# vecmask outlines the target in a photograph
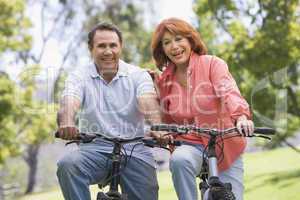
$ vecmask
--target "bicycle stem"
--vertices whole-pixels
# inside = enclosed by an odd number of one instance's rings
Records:
[[[212,134],[208,144],[208,152],[209,174],[210,177],[214,176],[218,176],[218,169],[217,165],[218,163],[215,148],[217,136]]]
[[[120,182],[120,177],[118,175],[120,170],[120,157],[121,147],[121,143],[117,142],[116,142],[114,146],[112,156],[113,154],[112,161],[112,174],[117,175],[117,176],[113,176],[110,185],[110,192],[113,192],[118,191],[118,186]]]

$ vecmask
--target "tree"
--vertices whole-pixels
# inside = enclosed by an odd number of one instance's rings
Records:
[[[147,56],[140,56],[139,49],[144,49],[149,47],[144,42],[150,43],[150,39],[143,27],[140,18],[140,12],[131,1],[103,1],[103,4],[98,4],[94,1],[79,1],[75,3],[71,1],[50,2],[45,0],[40,1],[27,1],[28,5],[32,6],[37,5],[38,9],[34,11],[39,12],[41,17],[40,24],[40,37],[35,38],[32,49],[28,50],[19,51],[16,57],[16,63],[24,67],[24,73],[31,77],[37,75],[39,70],[44,70],[47,66],[42,65],[45,54],[45,50],[52,39],[60,42],[60,48],[56,50],[61,52],[61,63],[58,67],[60,71],[54,81],[54,87],[50,99],[51,102],[53,96],[59,96],[59,88],[64,78],[64,73],[67,66],[77,66],[83,54],[88,56],[88,51],[81,53],[88,48],[78,48],[86,45],[86,39],[87,31],[100,20],[104,20],[111,21],[117,24],[123,30],[125,44],[124,57],[125,60],[139,62],[144,59],[150,59],[150,54]],[[19,134],[23,139],[23,144],[24,152],[23,157],[29,168],[28,183],[25,193],[31,193],[35,185],[35,179],[38,161],[37,157],[41,144],[49,140],[50,135],[45,136],[44,134],[50,127],[54,128],[53,122],[54,118],[51,117],[51,123],[40,125],[38,124],[46,121],[42,119],[43,115],[29,113],[25,112],[29,110],[35,110],[47,103],[42,101],[37,101],[36,93],[44,89],[37,87],[36,80],[26,78],[21,81],[24,92],[20,96],[20,100],[22,111],[18,122],[19,126]],[[38,43],[39,49],[35,48]],[[32,72],[32,75],[26,72]],[[148,37],[146,40],[143,38]]]
[[[55,104],[50,104],[44,100],[38,100],[35,95],[36,90],[37,92],[36,84],[35,75],[39,73],[40,69],[40,65],[35,65],[31,67],[27,67],[22,73],[21,76],[21,86],[23,89],[19,91],[19,97],[17,105],[18,106],[17,113],[16,112],[17,117],[16,121],[18,125],[17,127],[18,137],[19,140],[22,141],[21,146],[23,150],[22,156],[29,168],[27,187],[26,186],[25,194],[30,193],[33,191],[36,181],[36,174],[38,163],[38,155],[41,145],[50,141],[52,137],[50,133],[55,129],[55,114],[57,109]]]
[[[0,18],[1,22],[0,27],[0,57],[5,53],[10,52],[10,53],[27,49],[30,47],[31,38],[26,31],[30,27],[30,23],[29,19],[24,16],[24,10],[25,6],[24,1],[20,0],[13,0],[9,2],[4,0],[0,0]],[[16,135],[14,131],[13,118],[12,114],[15,110],[14,100],[15,96],[15,85],[13,81],[11,81],[7,74],[2,72],[0,76],[0,95],[1,93],[0,102],[0,107],[1,111],[0,118],[0,122],[1,126],[0,133],[1,140],[0,145],[0,167],[2,163],[3,164],[6,158],[17,151],[16,146],[16,142],[12,139],[14,139]]]
[[[271,146],[276,146],[284,143],[288,144],[286,139],[293,135],[300,125],[300,95],[299,80],[300,42],[299,34],[300,30],[299,12],[300,4],[298,0],[273,0],[245,1],[199,1],[196,2],[196,12],[200,23],[200,32],[206,28],[201,27],[201,22],[211,22],[216,25],[215,30],[211,33],[215,36],[213,45],[214,53],[225,59],[234,75],[243,93],[251,105],[254,115],[254,119],[257,125],[264,125],[276,127],[278,133],[274,139]]]
[[[52,99],[48,92],[48,88],[51,83],[51,77],[46,72],[46,81],[38,82],[37,78],[41,73],[41,71],[48,72],[50,66],[43,66],[46,49],[52,40],[64,40],[65,42],[59,50],[61,54],[60,66],[57,66],[61,69],[71,54],[73,49],[78,43],[78,35],[74,34],[70,36],[66,33],[70,31],[69,26],[73,26],[72,22],[74,10],[63,1],[59,4],[43,0],[38,2],[28,2],[27,10],[32,8],[28,6],[36,6],[35,11],[40,13],[40,29],[36,31],[40,33],[40,37],[36,37],[32,45],[33,48],[19,51],[15,55],[16,63],[23,67],[23,71],[19,77],[20,87],[23,89],[18,91],[18,109],[16,121],[18,125],[17,129],[18,137],[22,142],[21,146],[23,150],[22,156],[29,169],[27,185],[25,191],[26,194],[33,192],[36,182],[36,178],[38,162],[38,156],[41,145],[50,141],[54,136],[50,134],[55,128],[55,121],[56,105],[51,103]]]
[[[29,19],[24,16],[24,11],[25,5],[23,0],[14,0],[8,1],[4,0],[0,0],[0,22],[1,20],[0,28],[0,54],[7,51],[18,51],[30,48],[31,37],[24,30],[28,29],[31,25]]]
[[[13,1],[0,0],[0,57],[2,57],[3,53],[9,52],[13,52],[30,48],[31,37],[26,33],[26,29],[30,28],[30,21],[24,15],[24,1],[20,0],[11,0]],[[9,77],[6,73],[0,72],[0,139],[0,176],[2,175],[1,171],[4,163],[9,156],[15,155],[19,152],[18,145],[17,141],[15,140],[16,136],[14,120],[14,112],[16,107],[14,103],[15,93],[15,84]],[[4,199],[3,195],[2,186],[2,177],[0,177],[0,199]]]
[[[0,168],[1,170],[1,166],[9,156],[14,155],[18,152],[17,144],[15,140],[16,136],[16,131],[15,133],[13,119],[14,119],[13,112],[15,111],[16,107],[14,103],[15,91],[15,86],[14,82],[9,79],[8,75],[2,72],[0,75],[0,111],[1,109],[0,116],[0,139],[1,137],[0,144]]]

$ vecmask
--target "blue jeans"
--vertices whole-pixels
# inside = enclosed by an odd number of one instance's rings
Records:
[[[198,200],[198,188],[196,182],[196,177],[201,171],[203,151],[203,146],[201,145],[184,144],[176,148],[174,152],[172,153],[170,161],[170,169],[172,173],[172,177],[174,186],[179,200]],[[236,197],[236,200],[243,200],[243,192],[244,188],[243,183],[243,162],[240,156],[231,166],[229,169],[219,174],[219,177],[222,182],[230,182],[232,185],[232,189]]]
[[[63,195],[66,200],[91,200],[90,196],[89,185],[100,183],[104,181],[108,174],[111,166],[110,154],[105,153],[98,151],[96,144],[93,149],[90,143],[86,148],[82,147],[64,156],[58,163],[57,175]],[[158,186],[156,172],[155,168],[141,160],[133,157],[132,156],[124,169],[122,164],[120,183],[122,191],[125,192],[130,200],[158,200]]]

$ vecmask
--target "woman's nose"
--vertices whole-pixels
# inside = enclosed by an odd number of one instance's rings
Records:
[[[172,49],[178,49],[178,45],[176,41],[172,41],[171,46]]]

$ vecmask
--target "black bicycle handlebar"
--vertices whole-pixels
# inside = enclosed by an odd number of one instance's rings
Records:
[[[128,143],[136,141],[141,141],[145,144],[144,145],[152,148],[155,147],[162,147],[162,144],[157,140],[153,138],[150,138],[138,137],[126,139],[122,138],[109,138],[99,134],[91,133],[79,133],[78,137],[74,140],[72,141],[75,142],[79,141],[77,142],[87,143],[91,142],[97,137],[113,142],[124,143]],[[181,141],[175,140],[168,142],[168,145],[180,146],[181,145]],[[59,132],[55,132],[55,137],[60,139]]]
[[[193,131],[199,133],[203,133],[211,135],[223,135],[229,133],[238,132],[238,129],[235,127],[222,130],[205,128],[202,128],[190,125],[184,126],[184,125],[164,124],[156,124],[151,126],[151,130],[154,131],[164,131],[176,133],[181,134],[186,134],[190,131]],[[257,127],[254,129],[254,133],[255,133],[263,135],[273,135],[275,134],[275,130],[271,128],[267,127]]]

